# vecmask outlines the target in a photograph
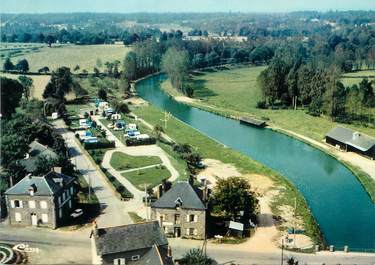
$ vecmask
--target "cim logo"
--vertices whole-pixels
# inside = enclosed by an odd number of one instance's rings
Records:
[[[26,244],[21,244],[23,243],[19,244],[18,244],[13,247],[13,250],[20,251],[20,252],[35,253],[39,253],[39,248],[32,248],[28,246],[30,245]]]

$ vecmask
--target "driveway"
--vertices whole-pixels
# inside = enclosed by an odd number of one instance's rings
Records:
[[[62,120],[55,121],[55,128],[60,132],[68,147],[72,162],[83,175],[94,191],[101,205],[101,213],[97,220],[98,226],[101,227],[115,226],[127,224],[131,224],[132,222],[127,212],[128,210],[125,203],[118,198],[105,179],[106,178],[93,162],[84,154],[85,152],[77,141],[73,132],[70,132],[66,127]]]

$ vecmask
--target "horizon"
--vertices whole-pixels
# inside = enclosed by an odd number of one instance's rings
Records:
[[[324,12],[337,11],[375,11],[375,1],[371,0],[359,0],[355,1],[351,0],[316,0],[312,3],[304,3],[298,0],[291,0],[287,1],[273,0],[264,1],[260,0],[252,0],[251,2],[244,0],[208,0],[204,1],[194,0],[185,0],[183,4],[170,0],[156,1],[158,0],[129,0],[125,1],[111,0],[101,1],[103,0],[83,0],[77,1],[71,0],[59,1],[37,0],[18,0],[16,4],[14,0],[3,0],[1,8],[1,14],[39,14],[62,13],[106,13],[121,14],[144,13],[239,13],[286,13],[308,11]]]

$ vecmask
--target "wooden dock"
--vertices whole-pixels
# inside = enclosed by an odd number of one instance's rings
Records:
[[[266,122],[261,120],[256,119],[247,117],[240,117],[240,123],[243,123],[244,124],[253,126],[262,128],[266,126]]]

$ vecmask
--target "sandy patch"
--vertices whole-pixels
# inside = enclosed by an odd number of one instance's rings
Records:
[[[194,103],[195,101],[195,99],[184,96],[177,96],[173,98],[175,99],[175,100],[179,102],[186,103]]]
[[[217,178],[221,178],[225,179],[229,177],[237,176],[241,176],[241,174],[236,168],[236,167],[230,164],[226,164],[221,162],[221,161],[213,159],[204,159],[203,163],[204,162],[206,166],[207,167],[198,174],[198,179],[203,180],[201,179],[205,179],[209,182],[206,184],[214,186],[216,184]]]
[[[131,98],[124,100],[124,102],[130,105],[132,105],[139,106],[148,104],[149,103],[141,98],[137,97],[131,97]]]

